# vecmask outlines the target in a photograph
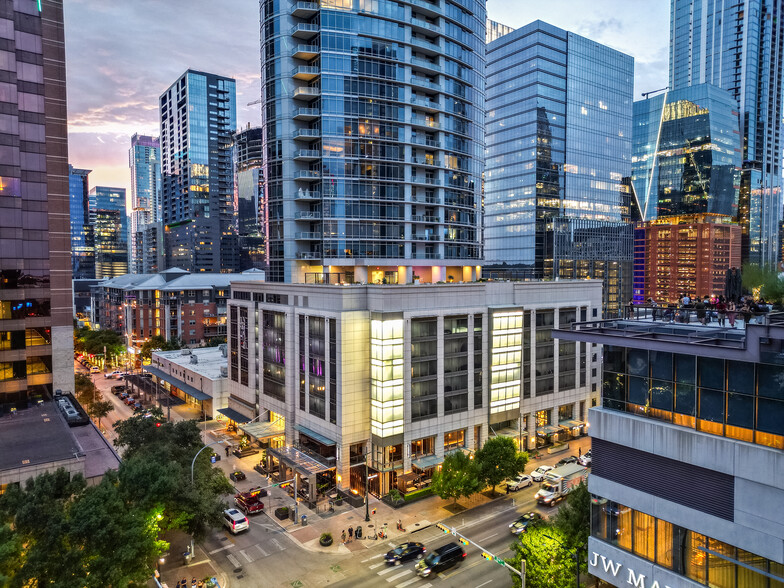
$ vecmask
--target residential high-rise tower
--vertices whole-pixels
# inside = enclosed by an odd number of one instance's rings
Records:
[[[160,137],[162,185],[162,221],[164,229],[165,267],[177,267],[196,272],[230,272],[238,270],[239,258],[234,220],[233,177],[231,150],[236,121],[235,80],[218,75],[188,70],[160,96]]]
[[[73,279],[90,279],[95,278],[95,252],[93,226],[90,216],[89,203],[89,174],[92,170],[77,169],[69,165],[70,224],[71,230],[71,247],[72,275]]]
[[[485,5],[477,0],[435,3],[359,5],[344,2],[281,4],[269,0],[261,1],[262,115],[265,190],[269,209],[267,240],[270,281],[349,281],[379,283],[422,281],[471,281],[481,260],[480,197],[483,152]]]
[[[0,33],[6,58],[0,62],[4,90],[0,96],[3,124],[0,133],[0,177],[0,236],[0,376],[0,413],[25,408],[38,399],[50,398],[55,390],[73,391],[73,340],[69,203],[69,176],[66,119],[65,61],[62,2],[58,0],[0,0]]]
[[[131,139],[131,147],[129,153],[129,164],[131,171],[130,220],[130,232],[129,236],[130,254],[129,270],[133,273],[154,273],[158,271],[158,256],[161,252],[160,242],[160,174],[160,149],[158,137],[134,134]]]
[[[234,153],[235,195],[237,215],[237,224],[240,254],[240,269],[243,270],[255,267],[259,269],[266,267],[265,235],[268,213],[264,198],[264,191],[262,161],[262,146],[263,142],[261,127],[249,127],[236,133],[234,140]]]
[[[743,260],[764,265],[774,265],[779,259],[779,225],[782,215],[782,109],[780,97],[782,84],[782,61],[784,49],[784,0],[741,0],[734,2],[715,2],[707,0],[671,0],[670,53],[670,88],[676,90],[686,86],[709,83],[729,91],[739,106],[739,119],[743,143],[742,148],[743,170],[741,176],[738,218],[743,234]]]

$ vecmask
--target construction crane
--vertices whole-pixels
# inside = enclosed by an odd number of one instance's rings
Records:
[[[257,100],[247,103],[246,107],[247,106],[252,106],[258,104],[259,104],[263,101],[261,99],[257,99]]]
[[[643,92],[640,94],[644,97],[643,98],[647,99],[649,95],[658,93],[659,92],[665,91],[669,90],[669,86],[663,88],[652,91],[647,92]]]

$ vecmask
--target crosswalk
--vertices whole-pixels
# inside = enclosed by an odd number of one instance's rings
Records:
[[[370,571],[376,571],[376,575],[385,580],[390,587],[399,588],[431,588],[432,584],[417,576],[414,569],[414,562],[407,563],[400,566],[390,566],[382,559],[385,554],[381,553],[362,561]]]
[[[257,543],[249,547],[230,553],[225,554],[227,558],[235,568],[240,567],[282,551],[286,549],[285,542],[272,537],[269,541],[263,544]],[[221,548],[210,553],[221,551]]]

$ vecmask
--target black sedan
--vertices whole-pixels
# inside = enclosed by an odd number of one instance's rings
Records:
[[[517,535],[526,532],[527,528],[539,521],[542,520],[542,516],[538,513],[532,511],[521,516],[515,521],[509,525],[510,532],[515,535]]]
[[[564,465],[570,464],[577,463],[578,459],[576,456],[569,456],[558,461],[555,467],[560,467]]]
[[[416,542],[409,542],[400,544],[386,554],[385,559],[386,563],[392,565],[397,565],[407,561],[416,559],[417,560],[424,556],[426,549],[422,543]]]

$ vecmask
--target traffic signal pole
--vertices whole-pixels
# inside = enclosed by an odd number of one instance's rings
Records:
[[[447,526],[441,523],[437,523],[436,527],[445,533],[449,533],[457,537],[461,544],[466,545],[472,545],[480,550],[483,558],[489,561],[493,561],[498,564],[502,565],[512,572],[520,576],[521,580],[521,588],[525,588],[525,560],[521,560],[521,571],[515,568],[509,564],[502,558],[490,552],[474,541],[458,532],[455,528]]]

